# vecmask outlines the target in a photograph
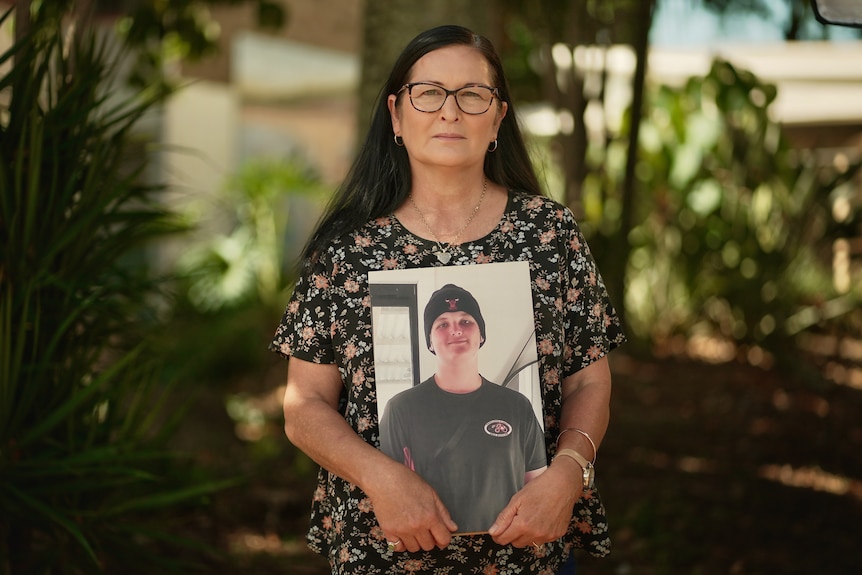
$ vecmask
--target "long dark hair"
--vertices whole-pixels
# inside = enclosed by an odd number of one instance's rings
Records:
[[[435,50],[454,45],[466,45],[477,49],[489,63],[493,72],[492,80],[499,93],[499,101],[508,102],[508,110],[498,130],[498,145],[496,151],[485,154],[484,171],[489,180],[510,189],[543,195],[525,145],[500,59],[494,47],[488,39],[461,26],[445,25],[422,32],[407,45],[395,63],[386,83],[378,96],[368,133],[346,178],[334,195],[303,252],[303,260],[312,260],[332,240],[364,224],[371,219],[390,214],[407,198],[411,188],[411,174],[407,152],[394,143],[391,119],[387,103],[388,95],[397,93],[406,82],[413,65],[423,56]]]

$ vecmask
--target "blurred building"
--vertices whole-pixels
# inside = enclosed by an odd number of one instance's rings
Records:
[[[215,184],[210,178],[227,176],[249,159],[301,154],[330,183],[338,182],[349,165],[354,142],[355,91],[359,81],[358,53],[361,47],[361,2],[341,2],[337,0],[282,0],[287,17],[286,26],[275,34],[257,31],[253,6],[218,6],[212,13],[220,28],[218,55],[201,62],[181,64],[181,77],[194,80],[173,99],[165,116],[165,138],[168,143],[201,151],[198,158],[176,158],[176,161],[209,166],[206,171],[187,165],[167,175],[186,179],[182,184],[209,189]],[[190,179],[194,173],[207,180],[197,185]],[[219,144],[210,154],[213,144]]]

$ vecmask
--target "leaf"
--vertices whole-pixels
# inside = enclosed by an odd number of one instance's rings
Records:
[[[6,486],[10,493],[30,508],[31,512],[37,513],[60,526],[79,543],[81,547],[92,560],[94,564],[98,564],[98,560],[90,543],[74,522],[68,517],[55,510],[52,506],[46,505],[12,485]]]
[[[200,484],[184,489],[172,491],[163,491],[148,496],[128,498],[121,503],[105,511],[107,517],[137,511],[145,511],[169,508],[177,504],[189,501],[198,497],[211,494],[241,484],[244,480],[237,478]]]

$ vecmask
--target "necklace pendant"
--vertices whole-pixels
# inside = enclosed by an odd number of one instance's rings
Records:
[[[442,250],[438,250],[433,252],[436,257],[440,263],[444,264],[448,264],[451,259],[451,254],[446,251]]]

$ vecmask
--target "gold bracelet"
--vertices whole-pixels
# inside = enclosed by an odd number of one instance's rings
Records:
[[[560,457],[568,457],[572,459],[580,465],[582,469],[583,488],[584,490],[593,488],[595,477],[595,470],[593,462],[589,462],[580,454],[574,450],[570,449],[562,449],[557,452],[554,458],[554,461]]]
[[[588,469],[592,464],[585,458],[581,454],[574,450],[570,449],[563,449],[558,451],[557,451],[554,457],[554,460],[562,456],[568,457],[572,459],[578,463],[584,470]]]
[[[582,430],[577,428],[566,428],[561,431],[558,436],[556,443],[556,447],[558,448],[560,439],[566,432],[573,431],[579,433],[585,437],[589,442],[593,450],[594,455],[592,459],[592,463],[594,464],[597,458],[597,449],[595,444],[589,434]]]

